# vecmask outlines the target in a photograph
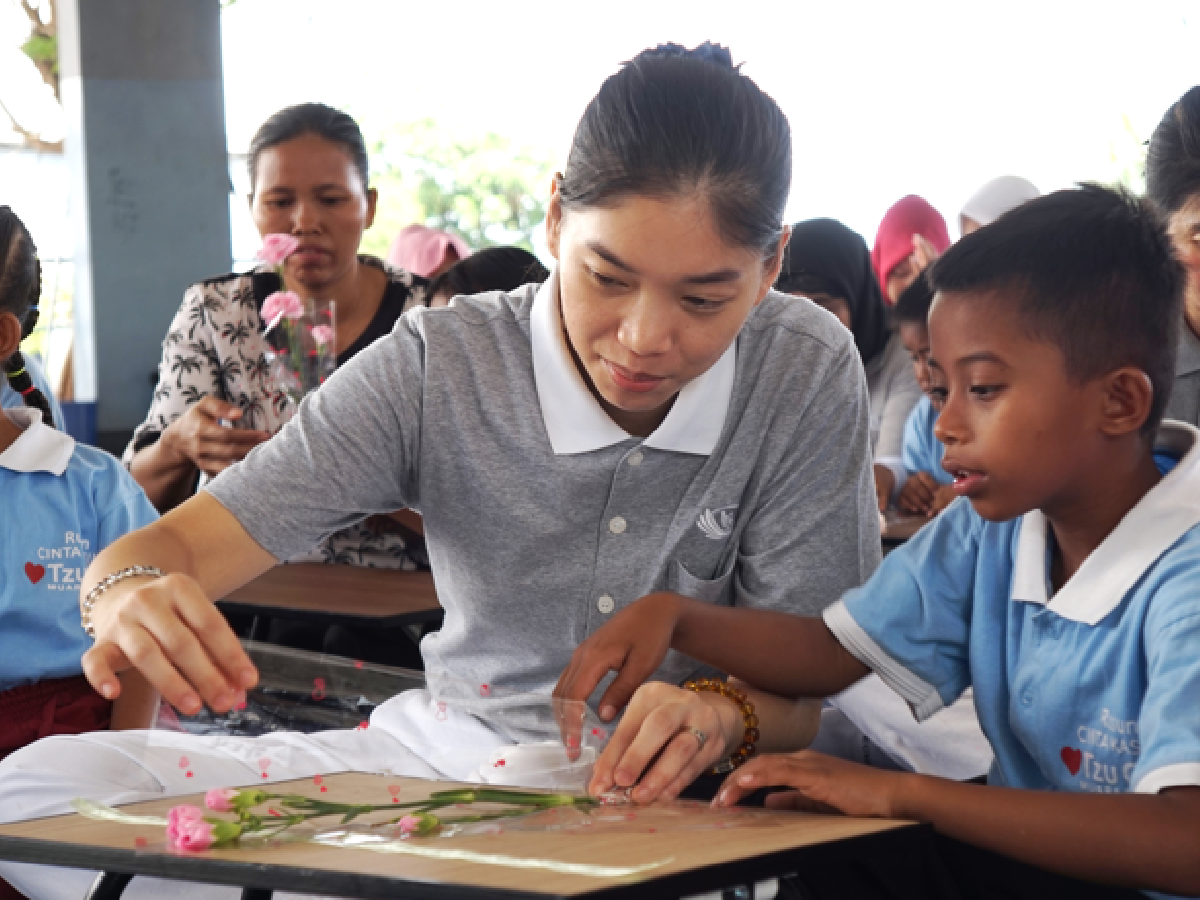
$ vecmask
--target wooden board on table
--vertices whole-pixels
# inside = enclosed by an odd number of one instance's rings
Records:
[[[670,886],[674,896],[703,889],[707,885],[744,883],[797,870],[796,849],[818,847],[836,857],[838,842],[879,839],[914,827],[912,823],[760,810],[745,827],[734,822],[718,830],[653,830],[637,817],[600,833],[559,833],[506,830],[502,833],[409,839],[404,845],[482,854],[509,862],[486,862],[475,859],[434,859],[307,843],[283,844],[277,847],[174,854],[164,848],[162,827],[99,821],[72,814],[0,826],[0,857],[226,884],[336,893],[342,896],[383,896],[404,884],[405,897],[458,897],[511,896],[552,897],[609,896],[648,897]],[[433,791],[462,786],[458,784],[354,773],[325,776],[325,792],[310,779],[261,786],[275,793],[295,793],[338,802],[388,803],[393,795],[401,802],[425,798]],[[123,813],[164,817],[171,806],[186,803],[202,806],[202,794],[122,806]],[[552,870],[538,865],[522,867],[518,861],[547,861],[574,865],[645,869],[635,874],[601,875]]]
[[[269,614],[273,611],[296,611],[384,620],[403,618],[418,620],[435,618],[441,611],[432,576],[429,572],[411,572],[341,565],[305,564],[278,565],[219,601],[221,605],[239,612]]]

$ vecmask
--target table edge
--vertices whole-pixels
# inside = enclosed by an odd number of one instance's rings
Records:
[[[799,847],[780,849],[757,857],[729,861],[656,878],[651,876],[627,884],[607,885],[579,893],[559,894],[436,882],[422,880],[257,863],[77,845],[58,841],[0,835],[0,860],[164,878],[180,881],[379,900],[394,897],[400,885],[411,900],[576,900],[657,900],[666,894],[679,897],[714,890],[714,881],[724,888],[776,878],[795,872],[811,857],[820,853],[824,862],[868,849],[869,845],[894,839],[897,832],[904,832],[914,839],[933,829],[927,823],[900,822],[880,830]],[[78,864],[66,864],[61,860],[64,847],[79,848]]]

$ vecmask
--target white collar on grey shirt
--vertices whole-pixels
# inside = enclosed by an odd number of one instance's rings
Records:
[[[1049,598],[1047,563],[1047,524],[1043,514],[1036,510],[1024,515],[1020,524],[1012,586],[1011,600],[1041,604],[1064,618],[1094,626],[1114,610],[1150,566],[1185,533],[1200,522],[1200,431],[1191,425],[1171,421],[1160,426],[1156,447],[1184,454],[1176,466],[1130,510],[1053,598]]]
[[[588,452],[628,440],[631,436],[608,416],[588,388],[572,359],[561,325],[557,269],[537,291],[532,307],[530,323],[534,377],[543,419],[555,455],[567,455]],[[736,368],[736,339],[712,367],[683,387],[664,421],[643,443],[643,447],[699,455],[711,455],[723,428],[731,400]]]
[[[18,407],[2,411],[17,427],[22,428],[22,433],[0,456],[0,466],[17,472],[28,473],[45,471],[60,477],[66,469],[75,448],[75,440],[68,435],[43,423],[41,411],[31,407]]]

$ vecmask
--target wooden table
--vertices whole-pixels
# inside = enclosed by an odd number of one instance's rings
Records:
[[[304,563],[277,566],[217,602],[226,612],[314,621],[328,624],[336,622],[385,627],[439,623],[443,614],[430,573]]]
[[[681,817],[677,826],[651,829],[646,819],[610,824],[598,832],[540,832],[506,829],[502,833],[423,838],[402,842],[402,846],[457,852],[458,858],[432,858],[297,842],[268,849],[235,849],[184,854],[166,851],[162,827],[98,821],[71,814],[0,826],[0,859],[102,870],[90,898],[115,900],[133,875],[143,875],[243,887],[243,897],[266,898],[275,889],[349,897],[402,897],[414,900],[592,898],[628,900],[675,897],[750,884],[818,865],[838,865],[923,839],[928,827],[905,822],[757,810],[752,824],[734,822],[716,830],[689,830]],[[390,795],[402,802],[460,785],[356,773],[325,776],[326,794],[308,779],[268,786],[274,792],[293,792],[343,802],[387,803]],[[121,811],[137,815],[165,816],[170,806],[185,803],[203,805],[199,795],[129,805]]]
[[[881,534],[882,541],[886,545],[895,546],[910,539],[926,524],[932,521],[929,517],[923,516],[904,515],[893,510],[889,510],[885,517],[886,525]]]

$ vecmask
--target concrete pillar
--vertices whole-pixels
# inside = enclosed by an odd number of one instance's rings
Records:
[[[118,451],[148,410],[163,338],[187,284],[231,269],[228,175],[222,80],[219,0],[58,0],[61,92],[67,123],[65,149],[71,180],[76,269],[75,290],[75,395],[77,401],[96,401],[100,445]]]

